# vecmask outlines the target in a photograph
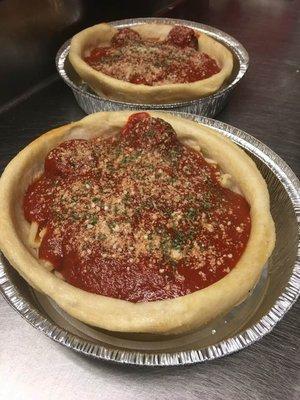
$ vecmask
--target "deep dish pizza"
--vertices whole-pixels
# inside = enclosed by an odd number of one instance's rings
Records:
[[[233,65],[231,52],[221,44],[210,37],[185,26],[160,24],[144,24],[127,28],[117,29],[107,24],[100,24],[85,30],[74,36],[71,42],[69,57],[71,63],[80,76],[100,95],[105,95],[112,99],[142,103],[165,103],[175,101],[194,99],[215,92],[231,74]]]
[[[166,114],[118,112],[93,114],[76,123],[59,128],[44,135],[23,150],[9,165],[1,178],[0,195],[0,214],[4,223],[0,238],[1,248],[11,263],[30,284],[52,298],[71,315],[92,325],[118,331],[175,333],[198,327],[228,310],[245,298],[256,282],[274,246],[274,226],[270,215],[268,193],[263,179],[253,163],[245,153],[219,134],[196,123]]]

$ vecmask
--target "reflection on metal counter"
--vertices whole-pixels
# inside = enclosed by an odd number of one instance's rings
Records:
[[[126,8],[123,0],[116,0],[112,2],[108,0],[99,1],[95,0],[28,0],[24,1],[16,0],[0,1],[0,44],[1,52],[0,75],[1,86],[0,99],[0,107],[26,91],[55,73],[55,65],[54,60],[56,52],[63,42],[82,29],[99,22],[113,20],[126,17],[162,14],[182,3],[182,1],[165,1],[142,2],[135,0],[126,0]]]

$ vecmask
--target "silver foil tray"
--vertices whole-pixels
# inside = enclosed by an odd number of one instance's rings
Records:
[[[267,182],[270,194],[272,215],[275,222],[277,239],[275,249],[264,270],[260,280],[251,294],[245,301],[223,317],[202,328],[190,333],[173,336],[164,336],[140,334],[125,334],[97,329],[72,318],[63,311],[50,299],[32,289],[7,262],[2,255],[0,263],[0,290],[5,298],[15,310],[33,326],[55,341],[82,354],[99,359],[114,361],[119,363],[149,366],[165,366],[190,364],[218,358],[242,349],[250,345],[271,331],[298,298],[300,291],[300,259],[298,245],[298,234],[300,215],[300,182],[284,161],[265,145],[243,131],[218,121],[190,114],[184,114],[185,117],[211,127],[235,142],[245,150],[255,162]]]
[[[243,46],[235,39],[229,35],[215,28],[199,23],[184,20],[164,18],[137,18],[111,22],[109,23],[117,28],[128,27],[135,25],[146,23],[153,23],[178,24],[190,27],[197,31],[202,32],[212,37],[224,45],[232,52],[234,60],[234,66],[233,71],[229,79],[216,93],[196,100],[164,104],[148,104],[130,103],[112,100],[108,98],[99,96],[82,81],[73,68],[69,61],[68,56],[70,44],[70,40],[65,43],[59,50],[56,57],[56,63],[57,69],[61,77],[64,81],[72,90],[76,100],[81,108],[88,114],[100,111],[109,111],[127,109],[139,110],[144,109],[148,109],[171,110],[179,112],[187,112],[210,117],[214,116],[221,111],[228,101],[233,90],[244,75],[247,70],[249,63],[249,57],[247,52]]]

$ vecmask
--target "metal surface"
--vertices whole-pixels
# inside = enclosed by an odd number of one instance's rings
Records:
[[[84,83],[74,70],[68,59],[70,41],[67,41],[59,50],[56,57],[56,64],[58,72],[66,84],[71,88],[76,99],[80,107],[88,114],[102,110],[110,111],[112,110],[131,109],[135,110],[144,109],[162,109],[180,112],[188,112],[210,117],[214,116],[220,112],[227,103],[233,90],[247,71],[249,64],[249,57],[247,52],[243,46],[235,39],[229,35],[215,28],[202,24],[185,20],[164,18],[136,18],[111,22],[110,24],[118,28],[129,27],[145,23],[153,23],[178,24],[187,26],[195,30],[209,35],[231,50],[234,58],[234,67],[230,78],[216,93],[196,100],[163,104],[144,104],[123,102],[109,99],[98,95]]]
[[[171,398],[175,400],[295,400],[300,398],[300,374],[299,365],[300,343],[300,301],[298,301],[268,335],[242,351],[209,362],[175,368],[158,368],[132,367],[88,358],[59,345],[28,324],[0,295],[0,400],[131,400],[136,399],[167,400]],[[299,94],[300,16],[300,2],[280,0],[258,0],[246,2],[242,0],[186,0],[184,5],[168,15],[177,18],[195,20],[219,28],[233,36],[246,46],[251,58],[251,63],[246,75],[236,89],[228,104],[218,116],[220,120],[250,133],[266,144],[289,164],[295,173],[300,177],[300,160],[299,123],[300,119]],[[0,116],[0,170],[25,146],[47,130],[82,118],[85,114],[77,104],[72,91],[60,79],[35,92]],[[118,0],[111,3],[110,18],[100,18],[104,13],[98,13],[98,21],[125,18],[114,13],[119,11]],[[122,7],[131,17],[144,15],[129,9],[122,0]],[[139,2],[143,10],[146,2]],[[97,15],[92,7],[90,12]],[[104,3],[97,1],[99,7]]]
[[[248,134],[221,122],[185,113],[185,117],[212,127],[233,140],[247,151],[257,164],[268,184],[271,201],[271,210],[276,226],[277,239],[275,249],[259,282],[251,295],[242,303],[225,316],[207,326],[192,333],[173,336],[165,336],[138,334],[124,334],[92,328],[72,318],[65,313],[53,302],[45,296],[35,292],[3,259],[0,268],[0,288],[6,299],[28,322],[54,340],[80,353],[94,357],[126,364],[157,366],[184,365],[218,358],[247,347],[271,331],[296,300],[300,292],[300,263],[298,247],[298,225],[297,218],[300,218],[300,183],[289,167],[274,153],[266,146]],[[290,238],[287,244],[286,237]]]
[[[58,48],[65,40],[84,28],[100,22],[123,18],[137,17],[160,14],[165,12],[169,9],[176,9],[180,1],[170,0],[143,2],[136,0],[126,0],[126,7],[123,7],[123,0],[100,0],[51,0],[2,0],[0,4],[0,44],[1,52],[0,75],[1,86],[0,97],[0,108],[36,85],[40,84],[42,80],[46,80],[55,74],[55,66],[53,61]]]

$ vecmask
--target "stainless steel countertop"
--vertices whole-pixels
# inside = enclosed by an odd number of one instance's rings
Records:
[[[271,333],[258,342],[240,352],[222,359],[187,367],[153,368],[128,367],[87,359],[53,342],[24,321],[0,296],[0,400],[56,400],[133,399],[137,398],[152,399],[253,400],[295,400],[300,398],[300,379],[299,356],[300,332],[300,302],[293,307]],[[207,6],[197,13],[196,2],[186,1],[187,6],[168,16],[196,20],[216,27],[229,33],[242,43],[249,52],[251,61],[249,71],[226,108],[217,118],[249,132],[265,143],[286,160],[296,173],[300,173],[298,132],[300,117],[297,83],[299,79],[300,27],[298,22],[300,13],[299,2],[286,2],[278,0],[248,2],[224,0],[204,2]],[[22,103],[0,115],[0,170],[22,148],[42,132],[67,122],[78,119],[83,116],[70,91],[62,82],[56,81],[25,99]]]
[[[53,342],[28,324],[1,298],[0,307],[0,400],[38,400],[101,399],[106,400],[139,398],[144,399],[199,399],[203,400],[220,399],[239,400],[243,399],[271,400],[284,398],[288,400],[299,398],[300,392],[299,350],[296,339],[299,334],[299,303],[292,309],[273,331],[259,342],[240,352],[225,358],[202,364],[186,367],[153,368],[127,367],[89,359],[79,355]]]

